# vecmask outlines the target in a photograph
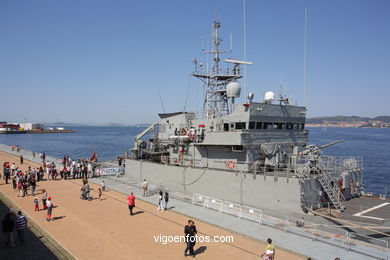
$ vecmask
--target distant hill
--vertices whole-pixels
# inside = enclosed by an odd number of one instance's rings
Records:
[[[372,119],[374,120],[381,121],[386,123],[390,123],[390,116],[378,116]]]
[[[52,127],[61,126],[85,126],[85,124],[78,123],[74,123],[60,122],[45,122],[44,125],[47,126],[54,126]]]
[[[339,115],[335,116],[315,117],[305,119],[307,124],[322,124],[326,122],[343,122],[347,123],[360,122],[365,122],[369,123],[371,121],[380,121],[386,123],[390,123],[390,116],[379,116],[372,118],[367,117],[351,116],[344,116]]]

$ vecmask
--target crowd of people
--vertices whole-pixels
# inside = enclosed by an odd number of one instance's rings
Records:
[[[46,156],[44,153],[39,155],[42,165],[38,167],[34,167],[28,166],[26,170],[23,170],[15,164],[7,161],[3,163],[3,176],[0,175],[4,180],[6,185],[11,183],[13,189],[16,193],[16,197],[26,197],[33,196],[34,211],[39,211],[43,210],[47,211],[46,215],[46,219],[49,223],[53,220],[52,216],[54,206],[52,198],[48,194],[47,189],[42,189],[37,192],[37,182],[71,178],[75,179],[82,178],[83,182],[82,193],[82,198],[91,200],[89,183],[88,182],[88,174],[93,171],[91,163],[84,159],[77,160],[73,160],[69,157],[64,157],[62,161],[62,169],[58,172],[57,165],[53,162],[46,161]],[[6,245],[13,247],[15,246],[14,237],[14,230],[17,233],[21,246],[24,242],[24,230],[27,224],[27,219],[22,215],[20,210],[16,216],[11,205],[9,206],[8,211],[2,221],[2,230],[6,241]],[[103,180],[102,188],[99,188],[98,194],[100,200],[102,195],[102,189],[105,190],[105,185]],[[23,158],[21,154],[20,159],[20,164],[23,164]],[[40,199],[36,196],[40,194]],[[21,149],[19,147],[14,150]]]
[[[69,157],[65,156],[64,157],[62,161],[62,168],[60,172],[61,177],[62,179],[66,179],[71,177],[74,179],[91,177],[93,173],[93,167],[92,163],[85,159],[73,160]]]

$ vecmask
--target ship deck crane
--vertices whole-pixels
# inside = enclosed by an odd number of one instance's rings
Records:
[[[134,154],[138,154],[140,149],[140,146],[142,142],[141,138],[145,136],[147,134],[155,129],[159,124],[160,123],[156,123],[158,122],[152,124],[139,134],[135,137],[134,149],[133,147],[132,151]]]

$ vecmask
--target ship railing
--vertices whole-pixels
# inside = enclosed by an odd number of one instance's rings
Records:
[[[313,223],[305,221],[303,217],[301,218],[297,218],[289,216],[286,216],[285,221],[285,227],[284,231],[300,235],[301,236],[309,238],[313,240],[316,240],[316,227]]]
[[[344,172],[351,172],[362,171],[363,169],[363,159],[362,157],[340,156],[324,156],[323,155],[322,160],[323,165],[327,168],[329,172],[339,173]]]
[[[373,256],[379,259],[389,259],[389,242],[381,239],[377,239],[370,236],[359,234],[354,232],[350,232],[349,235],[347,245],[347,250],[351,250],[355,251],[372,256]]]
[[[242,206],[241,217],[241,218],[249,220],[262,224],[263,216],[263,211],[258,209],[246,206]]]
[[[255,208],[240,205],[236,203],[230,202],[225,201],[210,197],[198,194],[193,194],[192,205],[195,205],[210,209],[212,209],[225,214],[231,215],[236,217],[253,221],[258,223],[262,222],[263,215],[263,211]]]
[[[275,228],[281,230],[285,232],[287,231],[287,221],[286,223],[287,216],[285,215],[280,214],[276,212],[272,212],[266,211],[265,212],[263,215],[262,223],[261,224]]]
[[[313,223],[302,218],[298,218],[281,214],[276,212],[259,209],[222,200],[198,194],[193,194],[192,200],[192,204],[206,208],[212,209],[222,213],[234,216],[240,219],[247,220],[263,225],[271,227],[282,231],[287,232],[316,241],[322,242],[356,252],[379,259],[383,259],[390,260],[389,255],[389,243],[385,240],[374,238],[353,232],[349,232],[341,228],[327,225]]]
[[[340,228],[333,227],[325,225],[316,224],[312,223],[313,225],[314,232],[314,236],[313,240],[317,241],[321,241],[330,244],[340,247],[343,247],[346,251],[348,248],[348,234],[349,232]]]
[[[223,201],[221,209],[221,212],[227,214],[235,216],[239,218],[241,218],[242,211],[242,207],[238,204],[230,202],[224,201]]]
[[[349,172],[362,171],[363,169],[363,159],[362,157],[340,156],[333,156],[323,155],[325,156],[321,156],[319,163],[330,173],[337,173],[339,174],[343,172]],[[301,156],[300,156],[297,161],[297,165],[308,164],[310,163],[309,158]]]

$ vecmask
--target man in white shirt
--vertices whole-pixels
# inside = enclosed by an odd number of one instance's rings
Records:
[[[147,183],[146,179],[144,179],[143,186],[143,195],[144,197],[147,196],[148,182]]]

